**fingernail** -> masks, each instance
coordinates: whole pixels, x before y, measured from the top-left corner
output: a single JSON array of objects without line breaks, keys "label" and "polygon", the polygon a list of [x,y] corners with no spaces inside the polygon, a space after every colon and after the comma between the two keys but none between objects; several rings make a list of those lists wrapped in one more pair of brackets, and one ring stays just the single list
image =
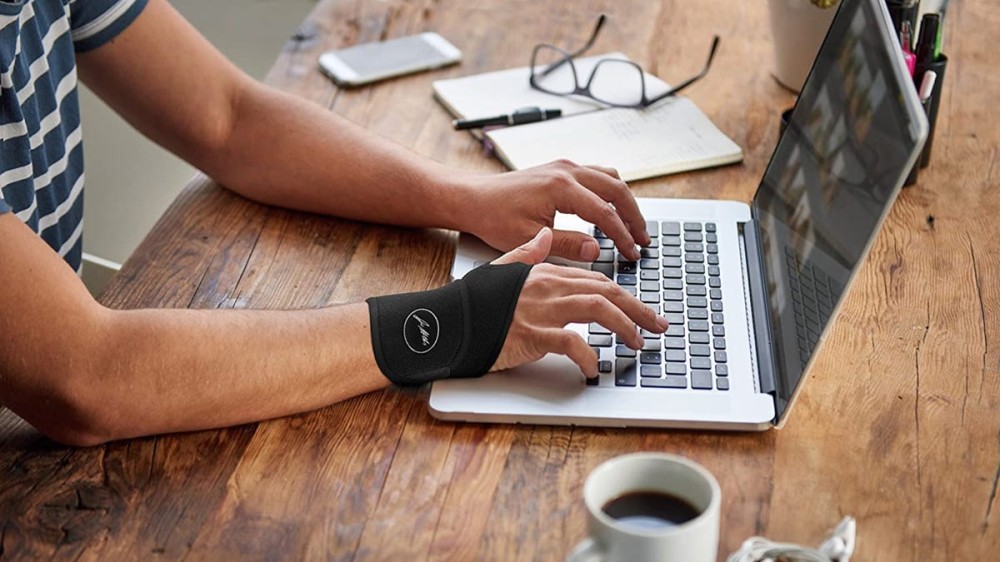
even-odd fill
[{"label": "fingernail", "polygon": [[641,255],[640,250],[638,246],[633,246],[632,253],[633,257],[637,262],[641,257]]},{"label": "fingernail", "polygon": [[660,326],[662,330],[666,330],[669,326],[669,322],[666,318],[662,316],[658,316],[657,318],[657,322],[659,326]]},{"label": "fingernail", "polygon": [[581,256],[588,261],[592,261],[598,258],[600,250],[596,240],[589,239],[582,242],[581,247]]}]

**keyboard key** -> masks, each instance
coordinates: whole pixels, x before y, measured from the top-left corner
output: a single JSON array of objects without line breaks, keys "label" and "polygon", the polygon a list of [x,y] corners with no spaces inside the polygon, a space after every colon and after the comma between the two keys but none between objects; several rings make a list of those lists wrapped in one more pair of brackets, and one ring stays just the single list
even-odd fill
[{"label": "keyboard key", "polygon": [[711,362],[709,358],[705,357],[692,357],[690,360],[691,369],[701,369],[706,370],[711,368]]},{"label": "keyboard key", "polygon": [[693,370],[691,373],[691,388],[696,389],[711,390],[713,387],[712,376],[709,371],[699,370]]},{"label": "keyboard key", "polygon": [[610,250],[603,250],[599,251],[599,255],[595,262],[603,263],[608,262],[612,262],[614,259],[614,251],[609,249]]},{"label": "keyboard key", "polygon": [[681,290],[683,285],[680,279],[663,279],[663,289],[668,290]]},{"label": "keyboard key", "polygon": [[689,297],[686,302],[687,306],[690,308],[706,308],[708,305],[708,300],[703,297]]},{"label": "keyboard key", "polygon": [[660,289],[659,283],[655,281],[641,281],[639,284],[640,291],[647,292],[658,292]]},{"label": "keyboard key", "polygon": [[593,263],[591,267],[592,270],[603,274],[609,278],[609,279],[613,279],[614,275],[614,263]]},{"label": "keyboard key", "polygon": [[643,343],[642,350],[644,352],[659,352],[661,349],[661,344],[660,339],[645,338]]},{"label": "keyboard key", "polygon": [[682,362],[669,362],[665,364],[665,371],[668,376],[673,375],[678,375],[682,376],[686,375],[687,371],[687,366]]},{"label": "keyboard key", "polygon": [[606,234],[603,233],[599,228],[595,227],[594,226],[593,233],[594,238],[600,239],[607,238]]},{"label": "keyboard key", "polygon": [[654,338],[659,339],[661,334],[654,332],[649,331],[643,328],[640,328],[641,337],[646,338]]},{"label": "keyboard key", "polygon": [[667,337],[683,337],[685,334],[685,329],[683,323],[676,324],[670,324],[664,335]]},{"label": "keyboard key", "polygon": [[721,286],[721,279],[718,277],[713,277],[709,278],[709,286],[712,288],[720,288]]},{"label": "keyboard key", "polygon": [[689,320],[707,320],[709,316],[708,317],[709,312],[705,309],[700,309],[694,308],[689,310],[687,315]]},{"label": "keyboard key", "polygon": [[600,373],[610,373],[612,370],[612,362],[609,360],[602,360],[598,362],[598,369]]},{"label": "keyboard key", "polygon": [[711,233],[707,234],[706,235],[706,242],[709,243],[717,243],[717,235],[712,231],[707,231]]},{"label": "keyboard key", "polygon": [[719,263],[719,259],[718,255],[714,254],[709,254],[707,258],[708,264],[711,265],[718,265]]},{"label": "keyboard key", "polygon": [[684,266],[685,273],[692,274],[705,274],[705,267],[703,264],[693,263],[689,263]]},{"label": "keyboard key", "polygon": [[663,313],[679,314],[684,312],[684,306],[682,301],[669,301],[663,303]]},{"label": "keyboard key", "polygon": [[599,248],[603,250],[608,249],[614,249],[615,245],[613,240],[606,238],[602,238],[597,240]]},{"label": "keyboard key", "polygon": [[[660,265],[657,259],[642,258],[639,263],[640,268],[645,270],[652,269],[659,269]],[[671,259],[670,257],[666,259]]]},{"label": "keyboard key", "polygon": [[659,236],[659,226],[657,222],[652,220],[646,220],[646,226],[647,234],[651,237],[655,237]]},{"label": "keyboard key", "polygon": [[712,328],[712,335],[716,337],[721,337],[725,336],[725,330],[724,326],[720,325],[713,325]]},{"label": "keyboard key", "polygon": [[711,356],[711,348],[707,345],[693,345],[689,347],[689,352],[692,357],[707,357]]},{"label": "keyboard key", "polygon": [[659,365],[651,365],[648,364],[644,365],[640,365],[640,377],[648,377],[659,378],[662,374],[661,370]]},{"label": "keyboard key", "polygon": [[651,248],[648,247],[640,249],[640,258],[650,258],[655,259],[659,257],[659,252],[658,248]]},{"label": "keyboard key", "polygon": [[710,265],[708,268],[708,274],[711,276],[719,276],[720,274],[720,270],[718,265]]},{"label": "keyboard key", "polygon": [[600,377],[592,377],[594,378],[585,377],[585,382],[587,386],[599,386],[600,382]]},{"label": "keyboard key", "polygon": [[716,375],[722,377],[728,376],[728,366],[724,364],[716,364]]},{"label": "keyboard key", "polygon": [[612,337],[609,335],[590,335],[588,338],[588,344],[592,346],[601,347],[610,347],[612,344]]},{"label": "keyboard key", "polygon": [[661,308],[659,303],[646,303],[646,305],[653,313],[658,315],[661,314]]},{"label": "keyboard key", "polygon": [[658,352],[644,352],[639,354],[640,363],[645,364],[651,364],[658,365],[663,362],[662,358],[662,354]]},{"label": "keyboard key", "polygon": [[720,312],[712,312],[711,319],[713,324],[724,324],[724,314]]},{"label": "keyboard key", "polygon": [[729,380],[726,378],[718,378],[716,382],[718,390],[723,391],[729,391]]},{"label": "keyboard key", "polygon": [[699,320],[693,320],[688,323],[688,330],[695,332],[706,332],[710,329],[707,321]]},{"label": "keyboard key", "polygon": [[611,331],[596,323],[589,323],[589,334],[596,334],[607,335],[611,334]]},{"label": "keyboard key", "polygon": [[692,332],[689,336],[690,343],[695,344],[708,344],[710,339],[709,335],[704,332]]},{"label": "keyboard key", "polygon": [[684,245],[684,252],[694,252],[699,253],[704,251],[704,247],[703,244],[695,242],[686,242]]},{"label": "keyboard key", "polygon": [[719,350],[726,350],[726,340],[723,338],[713,338],[713,345],[714,349]]},{"label": "keyboard key", "polygon": [[635,286],[622,285],[621,288],[632,296],[634,297],[637,296],[637,292]]},{"label": "keyboard key", "polygon": [[667,247],[678,247],[683,243],[679,235],[670,235],[662,237],[662,246]]},{"label": "keyboard key", "polygon": [[671,257],[666,257],[662,258],[662,268],[677,268],[681,267],[682,263],[681,258]]},{"label": "keyboard key", "polygon": [[706,281],[706,277],[701,274],[693,274],[685,276],[685,282],[690,285],[704,285]]},{"label": "keyboard key", "polygon": [[702,224],[695,222],[685,222],[683,225],[684,232],[688,232],[695,231],[700,232],[702,228]]},{"label": "keyboard key", "polygon": [[707,244],[706,247],[706,252],[710,254],[718,254],[718,245],[716,244]]},{"label": "keyboard key", "polygon": [[682,239],[686,242],[702,242],[703,238],[701,232],[685,232]]},{"label": "keyboard key", "polygon": [[679,325],[683,326],[684,318],[683,314],[675,313],[666,313],[664,316],[668,323],[672,325]]},{"label": "keyboard key", "polygon": [[683,350],[666,350],[664,353],[664,357],[667,362],[678,362],[682,363],[686,361],[686,352]]},{"label": "keyboard key", "polygon": [[668,268],[663,270],[663,277],[666,279],[682,279],[682,270],[678,268]]},{"label": "keyboard key", "polygon": [[685,263],[700,263],[704,262],[704,255],[700,253],[686,253],[684,256]]},{"label": "keyboard key", "polygon": [[639,279],[645,281],[650,280],[655,281],[659,280],[660,276],[659,271],[653,270],[641,270]]},{"label": "keyboard key", "polygon": [[663,301],[682,301],[684,297],[683,292],[679,290],[665,290],[663,293]]},{"label": "keyboard key", "polygon": [[618,273],[623,274],[635,274],[637,270],[637,262],[618,262],[617,267]]},{"label": "keyboard key", "polygon": [[675,236],[680,234],[681,230],[680,224],[677,222],[666,222],[661,223],[661,233],[666,236],[667,235],[673,235]]},{"label": "keyboard key", "polygon": [[659,303],[660,299],[660,296],[658,292],[640,292],[640,300],[645,303]]},{"label": "keyboard key", "polygon": [[687,382],[686,377],[668,376],[661,379],[657,378],[655,379],[651,378],[643,379],[639,382],[642,387],[659,388],[687,388]]},{"label": "keyboard key", "polygon": [[716,351],[714,355],[714,359],[716,363],[726,363],[728,358],[726,351]]},{"label": "keyboard key", "polygon": [[683,337],[666,337],[663,342],[664,348],[669,349],[686,349],[686,343]]},{"label": "keyboard key", "polygon": [[682,255],[682,251],[680,247],[664,247],[662,253],[662,257],[679,257]]},{"label": "keyboard key", "polygon": [[636,276],[631,274],[621,274],[617,276],[617,283],[620,285],[624,285],[631,286],[636,285],[637,281]]},{"label": "keyboard key", "polygon": [[616,359],[615,370],[615,386],[636,386],[636,378],[637,364],[635,359],[623,358]]},{"label": "keyboard key", "polygon": [[636,351],[624,345],[617,345],[615,352],[616,357],[623,358],[632,358],[636,357]]},{"label": "keyboard key", "polygon": [[704,231],[712,233],[716,232],[716,224],[711,222],[704,224]]},{"label": "keyboard key", "polygon": [[686,294],[690,296],[704,296],[708,293],[704,285],[689,285],[686,289]]},{"label": "keyboard key", "polygon": [[711,303],[711,310],[714,312],[721,312],[723,311],[723,307],[722,302],[721,300],[713,300]]}]

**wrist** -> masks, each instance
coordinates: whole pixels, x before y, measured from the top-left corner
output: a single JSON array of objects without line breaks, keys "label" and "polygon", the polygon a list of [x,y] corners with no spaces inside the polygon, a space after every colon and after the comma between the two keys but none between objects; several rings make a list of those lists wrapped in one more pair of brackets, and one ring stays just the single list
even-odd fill
[{"label": "wrist", "polygon": [[437,213],[440,218],[440,226],[448,229],[475,234],[478,221],[481,220],[481,206],[480,201],[484,195],[484,191],[478,188],[482,175],[471,171],[449,168],[441,174],[435,199],[439,206]]}]

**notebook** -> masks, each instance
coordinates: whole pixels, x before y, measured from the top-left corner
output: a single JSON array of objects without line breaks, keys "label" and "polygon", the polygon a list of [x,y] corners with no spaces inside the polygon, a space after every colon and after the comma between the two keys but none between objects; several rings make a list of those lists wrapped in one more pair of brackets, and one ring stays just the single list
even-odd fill
[{"label": "notebook", "polygon": [[[564,157],[579,163],[613,167],[628,181],[737,162],[742,159],[742,149],[729,138],[688,98],[676,96],[644,110],[609,108],[589,98],[555,96],[532,89],[528,82],[530,68],[525,67],[459,78],[436,81],[433,85],[435,98],[457,118],[477,118],[509,113],[519,108],[531,106],[562,109],[563,117],[537,123],[489,130],[485,134],[501,161],[511,169],[523,169]],[[587,76],[598,61],[609,58],[629,60],[623,53],[610,53],[574,60],[580,75]],[[645,77],[648,94],[651,98],[670,87],[658,78],[647,73]],[[618,65],[601,70],[619,69],[625,71],[626,67]],[[618,83],[630,83],[629,77],[623,77]]]}]

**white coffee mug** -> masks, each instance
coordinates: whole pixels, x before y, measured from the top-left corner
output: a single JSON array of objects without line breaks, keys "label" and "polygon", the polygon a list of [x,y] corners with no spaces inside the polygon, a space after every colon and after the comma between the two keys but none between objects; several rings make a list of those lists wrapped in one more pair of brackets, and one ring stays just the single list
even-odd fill
[{"label": "white coffee mug", "polygon": [[[716,562],[720,521],[721,490],[712,474],[698,464],[679,456],[659,453],[637,453],[612,458],[599,466],[588,476],[584,488],[584,500],[588,513],[589,537],[580,543],[567,558],[567,562]],[[603,508],[609,502],[628,493],[649,492],[664,494],[684,500],[699,513],[696,517],[679,525],[662,528],[647,528],[620,521],[605,513]]]}]

